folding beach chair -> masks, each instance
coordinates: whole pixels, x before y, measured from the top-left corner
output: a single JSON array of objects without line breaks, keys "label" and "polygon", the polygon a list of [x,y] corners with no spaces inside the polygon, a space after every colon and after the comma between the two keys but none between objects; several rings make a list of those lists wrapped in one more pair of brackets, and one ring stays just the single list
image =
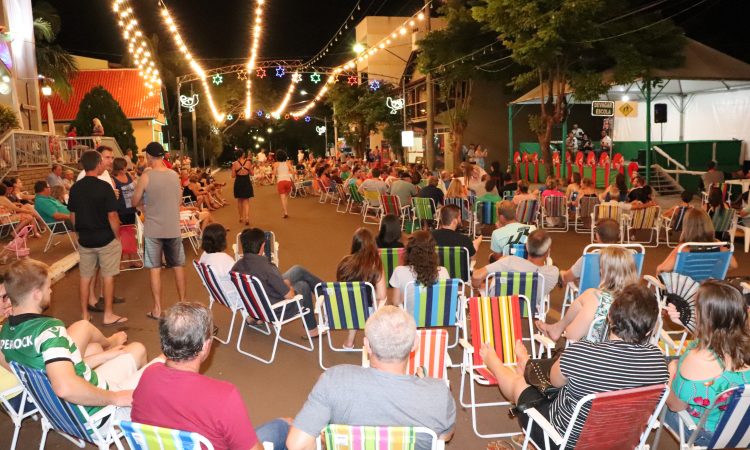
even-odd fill
[{"label": "folding beach chair", "polygon": [[[363,194],[364,202],[362,207],[363,223],[379,224],[382,211],[380,200],[380,192],[364,189]],[[374,220],[368,223],[368,218],[372,218]]]},{"label": "folding beach chair", "polygon": [[468,249],[464,247],[456,246],[436,246],[436,250],[438,257],[438,265],[446,268],[451,278],[457,278],[466,283],[471,282],[471,261]]},{"label": "folding beach chair", "polygon": [[183,196],[182,199],[182,204],[185,206],[191,207],[195,207],[197,206],[195,202],[191,196]]},{"label": "folding beach chair", "polygon": [[332,424],[324,428],[316,443],[316,450],[414,450],[419,435],[424,435],[430,441],[430,450],[441,450],[445,448],[445,442],[438,439],[437,435],[430,429],[421,427],[394,427],[338,425]]},{"label": "folding beach chair", "polygon": [[[525,430],[524,450],[528,447],[533,427],[540,427],[545,437],[545,442],[533,442],[537,448],[549,448],[550,440],[558,448],[573,448],[572,437],[574,427],[581,416],[585,415],[583,426],[574,448],[579,449],[643,449],[651,431],[657,421],[665,402],[669,388],[665,385],[659,384],[650,386],[587,395],[577,402],[572,417],[562,437],[547,419],[534,408],[526,409],[529,421]],[[613,430],[613,424],[627,424],[627,426],[619,426]]]},{"label": "folding beach chair", "polygon": [[415,224],[421,224],[425,223],[431,228],[435,226],[437,222],[437,209],[434,200],[431,198],[427,198],[413,197],[411,206],[412,216],[412,231],[414,228]]},{"label": "folding beach chair", "polygon": [[[565,197],[563,196],[548,196],[543,199],[541,212],[540,223],[541,228],[550,231],[568,231],[569,227],[569,219]],[[555,226],[549,224],[547,219],[557,220],[559,224]]]},{"label": "folding beach chair", "polygon": [[[183,431],[127,421],[118,421],[116,425],[122,432],[131,450],[193,449],[215,450],[212,444],[207,438],[198,433]],[[119,440],[116,442],[118,450],[124,450]]]},{"label": "folding beach chair", "polygon": [[[538,272],[497,272],[493,273],[488,273],[485,279],[485,291],[486,295],[495,296],[520,296],[531,301],[530,310],[536,318],[544,320],[549,307],[549,297],[545,295],[544,278]],[[523,308],[524,314],[527,310]]]},{"label": "folding beach chair", "polygon": [[516,210],[516,220],[520,223],[528,225],[536,225],[538,221],[539,209],[540,204],[539,200],[534,199],[532,200],[525,200],[519,203]]},{"label": "folding beach chair", "polygon": [[[336,184],[337,195],[336,204],[336,213],[347,213],[350,203],[349,195],[346,190],[343,184]],[[340,208],[343,206],[343,209]]]},{"label": "folding beach chair", "polygon": [[[112,418],[116,411],[116,407],[112,406],[103,407],[95,413],[90,416],[85,407],[71,403],[60,398],[55,394],[50,381],[45,371],[28,367],[11,360],[10,365],[12,370],[20,381],[37,407],[41,417],[42,435],[40,442],[40,449],[44,448],[48,432],[52,430],[56,431],[79,447],[84,447],[86,443],[94,444],[101,450],[107,450],[122,434],[111,428]],[[104,421],[104,425],[99,426]]]},{"label": "folding beach chair", "polygon": [[620,244],[623,242],[623,209],[619,204],[611,203],[605,203],[603,204],[596,204],[593,208],[591,215],[591,226],[590,231],[591,243],[594,243],[595,237],[594,238],[595,229],[594,231],[595,226],[600,220],[607,219],[611,219],[618,223],[621,230]]},{"label": "folding beach chair", "polygon": [[57,221],[49,223],[44,222],[45,227],[50,233],[49,237],[42,253],[46,253],[50,248],[59,244],[59,242],[55,242],[55,236],[66,235],[72,246],[74,251],[78,251],[77,245],[71,234],[75,232],[71,229],[68,229],[64,221]]},{"label": "folding beach chair", "polygon": [[574,228],[576,233],[588,233],[592,231],[595,225],[596,224],[591,222],[591,216],[593,213],[595,206],[600,203],[598,196],[583,196],[578,199],[578,205],[575,211],[575,217]]},{"label": "folding beach chair", "polygon": [[17,260],[30,254],[30,250],[27,244],[28,235],[33,231],[33,225],[26,225],[16,233],[12,240],[5,245],[0,253],[0,259],[5,262],[8,254],[13,254]]},{"label": "folding beach chair", "polygon": [[[623,228],[625,232],[625,238],[628,243],[634,242],[643,244],[650,247],[658,247],[659,243],[659,231],[661,226],[660,222],[661,218],[659,206],[652,206],[647,208],[631,210],[629,214],[623,214]],[[638,241],[633,238],[633,234],[640,231],[649,231],[649,239],[645,241]],[[654,241],[656,242],[652,245],[647,245]]]},{"label": "folding beach chair", "polygon": [[[747,425],[750,421],[750,383],[730,388],[718,395],[726,400],[713,403],[709,409],[705,411],[697,425],[687,411],[679,411],[679,430],[672,430],[663,420],[667,410],[663,410],[661,420],[662,426],[655,437],[653,447],[657,448],[661,432],[664,428],[677,439],[680,445],[680,450],[729,449],[750,448],[750,433]],[[708,447],[696,446],[694,442],[704,427],[709,414],[713,413],[718,408],[724,410]]]},{"label": "folding beach chair", "polygon": [[675,247],[676,242],[669,243],[673,233],[677,234],[679,240],[679,235],[681,234],[684,220],[685,213],[692,208],[688,206],[678,208],[669,218],[662,217],[661,221],[661,225],[664,231],[666,243],[668,247]]},{"label": "folding beach chair", "polygon": [[736,218],[736,210],[732,208],[723,208],[723,209],[715,211],[712,216],[712,220],[716,234],[722,238],[720,239],[727,239],[731,242],[733,242],[736,231],[736,227],[737,223]]},{"label": "folding beach chair", "polygon": [[[237,272],[230,272],[231,279],[238,291],[242,304],[240,311],[244,322],[249,317],[257,321],[263,321],[263,328],[247,325],[263,334],[268,335],[273,331],[275,336],[271,356],[267,359],[240,348],[245,326],[241,326],[236,348],[238,352],[264,363],[269,364],[273,362],[280,341],[307,351],[313,351],[314,347],[311,336],[303,317],[305,314],[312,313],[308,308],[302,307],[302,295],[295,295],[293,298],[271,303],[260,280],[253,276]],[[294,340],[285,339],[281,335],[283,326],[296,320],[300,320],[303,324],[309,346],[300,345]],[[291,311],[287,315],[287,307]]]},{"label": "folding beach chair", "polygon": [[18,214],[5,213],[1,213],[0,216],[0,239],[10,235],[16,235],[17,233],[16,226],[20,223]]},{"label": "folding beach chair", "polygon": [[389,287],[393,287],[390,283],[391,277],[396,267],[404,264],[405,248],[393,248],[389,249],[379,249],[384,271],[384,275]]},{"label": "folding beach chair", "polygon": [[[132,225],[121,225],[120,229],[123,257],[120,262],[128,266],[120,271],[138,270],[143,268],[144,260],[144,234],[143,223],[136,214],[136,222]],[[131,255],[129,260],[124,258],[125,253]],[[136,267],[129,267],[135,262]]]},{"label": "folding beach chair", "polygon": [[212,268],[208,264],[201,263],[197,260],[193,260],[193,265],[209,295],[209,308],[211,311],[215,303],[218,303],[232,312],[229,329],[226,338],[222,339],[217,336],[212,337],[223,344],[228,344],[231,339],[236,316],[239,311],[242,316],[241,310],[242,308],[238,301],[239,294],[234,287],[232,292],[226,292],[220,282],[220,278]]},{"label": "folding beach chair", "polygon": [[[546,337],[534,334],[529,300],[523,296],[505,296],[503,297],[473,297],[464,303],[464,316],[468,309],[468,320],[464,322],[461,343],[463,354],[461,370],[461,389],[459,399],[462,406],[471,409],[473,430],[481,438],[504,437],[520,434],[519,432],[484,434],[479,432],[477,424],[477,408],[510,405],[508,401],[477,403],[475,388],[475,384],[482,386],[497,386],[497,380],[486,367],[479,353],[480,345],[487,343],[491,345],[505,365],[516,365],[516,358],[514,348],[517,340],[529,343],[532,358],[537,358],[536,343],[544,344],[548,354],[555,344]],[[468,403],[464,400],[467,381],[470,389],[470,399]],[[522,311],[526,317],[522,319]],[[524,334],[530,337],[525,339]]]},{"label": "folding beach chair", "polygon": [[453,197],[449,198],[447,196],[444,200],[444,205],[453,205],[458,206],[461,212],[462,228],[466,229],[468,235],[473,235],[473,214],[469,199],[457,197]]},{"label": "folding beach chair", "polygon": [[[465,285],[460,279],[453,278],[445,280],[440,280],[429,286],[424,286],[415,281],[408,282],[404,289],[403,308],[412,311],[417,328],[456,327],[456,336],[454,342],[448,347],[452,348],[457,345],[459,337],[459,330],[463,319],[461,315],[461,304],[464,298]],[[408,292],[411,292],[413,305],[409,304]]]},{"label": "folding beach chair", "polygon": [[401,222],[401,229],[404,230],[406,220],[410,215],[410,205],[402,206],[399,197],[394,195],[380,194],[380,204],[381,210],[380,221],[386,215],[392,214],[400,218]]},{"label": "folding beach chair", "polygon": [[336,195],[336,183],[332,181],[330,183],[327,187],[324,187],[322,183],[318,179],[319,186],[321,186],[320,192],[319,203],[325,203],[329,201],[334,199]]},{"label": "folding beach chair", "polygon": [[[711,278],[721,280],[725,279],[734,250],[733,244],[726,242],[705,243],[691,242],[681,244],[678,248],[673,272],[685,275],[700,283],[707,279]],[[650,283],[654,283],[657,287],[664,288],[654,277],[648,275],[643,276]],[[723,247],[728,247],[729,251],[719,251]],[[687,249],[691,251],[683,251]]]},{"label": "folding beach chair", "polygon": [[36,416],[37,412],[37,408],[22,385],[20,384],[0,392],[0,404],[9,416],[14,426],[14,430],[9,450],[15,450],[22,423],[28,417]]},{"label": "folding beach chair", "polygon": [[322,369],[326,370],[323,360],[323,334],[327,335],[328,346],[331,351],[338,352],[363,352],[363,348],[354,348],[334,347],[330,331],[345,330],[363,330],[367,319],[377,306],[375,290],[371,283],[363,282],[324,282],[315,286],[314,291],[317,299],[315,309],[318,316],[319,354],[319,364]]},{"label": "folding beach chair", "polygon": [[484,240],[489,241],[491,238],[491,234],[486,236],[484,235],[482,227],[486,226],[490,226],[494,227],[497,221],[496,202],[491,202],[480,201],[475,203],[474,214],[474,236],[477,237],[481,235]]},{"label": "folding beach chair", "polygon": [[[363,214],[365,210],[364,206],[365,200],[362,194],[358,191],[356,183],[350,183],[348,186],[349,195],[348,197],[347,212],[351,214]],[[360,208],[359,213],[353,211],[355,206]]]},{"label": "folding beach chair", "polygon": [[[265,237],[264,254],[273,265],[279,266],[279,244],[275,237],[275,233],[271,231],[265,231]],[[241,232],[236,234],[235,242],[232,247],[235,257],[235,261],[238,261],[243,255],[240,239]]]},{"label": "folding beach chair", "polygon": [[202,234],[200,220],[196,212],[190,211],[180,211],[180,223],[181,237],[184,242],[186,238],[197,256],[198,252],[199,253],[201,237]]},{"label": "folding beach chair", "polygon": [[[447,352],[448,348],[448,331],[441,329],[418,329],[416,338],[417,348],[410,353],[409,360],[407,365],[406,374],[420,377],[441,379],[448,385],[447,369],[451,364],[450,357]],[[363,367],[369,367],[369,358],[366,352],[363,355]]]}]

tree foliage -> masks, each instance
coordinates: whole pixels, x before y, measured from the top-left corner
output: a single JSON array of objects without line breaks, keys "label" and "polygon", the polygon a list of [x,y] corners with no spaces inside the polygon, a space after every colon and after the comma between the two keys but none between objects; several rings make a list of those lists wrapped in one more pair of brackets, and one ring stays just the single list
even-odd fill
[{"label": "tree foliage", "polygon": [[124,113],[119,104],[108,91],[101,86],[97,86],[84,96],[79,106],[78,113],[72,125],[76,127],[80,136],[91,136],[93,126],[92,119],[99,118],[104,128],[105,135],[114,137],[123,152],[128,149],[137,150],[133,126]]},{"label": "tree foliage", "polygon": [[[645,2],[641,0],[481,0],[471,9],[474,18],[496,32],[506,48],[511,51],[512,59],[526,70],[513,79],[514,86],[519,89],[537,85],[542,86],[542,98],[539,116],[530,120],[544,153],[545,164],[551,164],[549,145],[553,125],[564,121],[566,113],[566,84],[574,90],[576,99],[586,101],[595,99],[607,91],[611,83],[621,84],[648,77],[653,69],[675,67],[681,63],[681,50],[685,42],[681,30],[669,20],[663,20],[658,10],[650,9],[638,10]],[[608,71],[608,77],[602,77],[602,71]]]},{"label": "tree foliage", "polygon": [[38,72],[44,76],[55,80],[52,84],[53,90],[66,101],[72,93],[72,88],[70,81],[78,70],[74,57],[54,42],[62,27],[61,19],[53,6],[47,2],[41,1],[33,4],[34,30],[36,44],[35,48]]}]

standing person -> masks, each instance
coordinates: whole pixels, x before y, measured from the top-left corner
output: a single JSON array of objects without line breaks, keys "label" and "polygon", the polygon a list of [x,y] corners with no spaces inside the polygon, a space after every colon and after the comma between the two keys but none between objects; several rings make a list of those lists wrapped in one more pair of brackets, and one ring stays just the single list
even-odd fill
[{"label": "standing person", "polygon": [[246,226],[249,225],[250,200],[254,195],[251,178],[252,174],[252,164],[245,151],[240,151],[237,160],[233,162],[231,169],[231,176],[235,179],[234,184],[234,196],[237,200],[237,203],[240,223],[244,222]]},{"label": "standing person", "polygon": [[273,163],[273,170],[276,178],[277,186],[277,190],[280,196],[283,213],[283,218],[288,218],[288,210],[287,206],[288,202],[288,197],[292,190],[294,181],[294,169],[284,150],[279,150],[276,154],[276,162]]},{"label": "standing person", "polygon": [[128,319],[114,314],[112,309],[114,292],[114,276],[119,274],[122,248],[120,241],[120,223],[118,213],[119,205],[110,185],[97,178],[105,169],[101,154],[91,150],[82,155],[81,160],[86,176],[75,184],[71,188],[68,207],[71,213],[70,218],[78,235],[80,260],[79,264],[80,276],[80,298],[83,320],[89,320],[89,306],[96,306],[96,298],[93,305],[89,302],[92,280],[96,275],[98,267],[103,282],[104,298],[104,307],[103,326],[124,324]]},{"label": "standing person", "polygon": [[[120,223],[125,228],[121,228],[121,242],[123,245],[123,252],[122,259],[128,261],[135,261],[139,259],[136,254],[130,252],[126,249],[134,249],[136,245],[135,223],[137,210],[132,203],[132,198],[135,191],[136,182],[127,169],[127,165],[129,161],[124,158],[119,157],[114,159],[112,178],[119,193],[118,198],[118,211]],[[135,268],[141,268],[140,263],[136,264],[131,262],[130,267]]]},{"label": "standing person", "polygon": [[67,145],[68,149],[73,149],[77,144],[77,140],[75,139],[77,136],[77,129],[74,125],[70,125],[68,129],[68,131],[66,135],[67,141]]},{"label": "standing person", "polygon": [[488,151],[480,145],[477,145],[474,154],[474,160],[477,165],[483,169],[485,169],[485,160],[488,155]]},{"label": "standing person", "polygon": [[599,154],[597,154],[597,160],[601,153],[605,153],[610,154],[612,150],[613,146],[612,140],[606,131],[602,130],[602,137],[600,143],[601,148]]},{"label": "standing person", "polygon": [[144,172],[137,184],[132,203],[143,208],[145,218],[144,229],[145,242],[144,247],[144,266],[150,270],[150,281],[154,306],[146,316],[157,321],[161,315],[161,279],[162,255],[166,261],[166,267],[174,269],[179,302],[185,300],[184,250],[181,237],[179,208],[182,200],[182,194],[177,174],[165,166],[163,159],[165,151],[162,145],[152,141],[146,148],[148,164],[151,170]]},{"label": "standing person", "polygon": [[101,143],[101,137],[104,136],[104,128],[101,122],[98,118],[93,118],[92,123],[93,124],[92,131],[92,136],[94,136],[94,144],[98,147]]}]

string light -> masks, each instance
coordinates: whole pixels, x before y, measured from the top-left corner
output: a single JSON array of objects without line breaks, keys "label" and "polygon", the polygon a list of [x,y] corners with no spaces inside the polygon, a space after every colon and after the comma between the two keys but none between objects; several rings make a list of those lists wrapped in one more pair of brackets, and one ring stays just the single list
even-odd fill
[{"label": "string light", "polygon": [[286,109],[296,88],[296,83],[291,82],[284,97],[281,102],[277,107],[271,114],[274,117],[280,116]]},{"label": "string light", "polygon": [[[253,24],[251,30],[252,35],[250,57],[246,66],[247,73],[252,73],[256,68],[260,38],[262,32],[263,12],[263,7],[266,0],[256,0],[255,14]],[[252,81],[249,77],[246,81],[246,99],[244,111],[246,117],[250,117],[252,106]],[[265,70],[262,71],[262,77],[260,70],[256,75],[261,78],[265,77]]]},{"label": "string light", "polygon": [[285,74],[285,68],[279,65],[279,66],[276,67],[276,71],[275,76],[279,78],[282,78]]},{"label": "string light", "polygon": [[223,82],[223,76],[220,74],[216,74],[212,76],[212,81],[214,85],[221,85]]},{"label": "string light", "polygon": [[161,88],[162,81],[158,70],[151,54],[148,43],[138,25],[138,23],[133,14],[133,10],[130,6],[127,0],[115,0],[113,3],[113,10],[117,17],[117,21],[127,45],[128,51],[135,65],[138,69],[139,73],[149,91],[149,95],[152,95]]}]

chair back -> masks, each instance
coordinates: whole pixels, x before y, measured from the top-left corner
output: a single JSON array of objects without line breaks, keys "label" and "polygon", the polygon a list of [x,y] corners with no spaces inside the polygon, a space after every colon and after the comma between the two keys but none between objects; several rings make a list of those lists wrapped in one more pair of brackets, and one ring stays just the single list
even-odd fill
[{"label": "chair back", "polygon": [[363,196],[358,190],[356,183],[350,183],[349,186],[349,192],[350,198],[354,203],[358,203],[360,204],[364,202],[364,198]]},{"label": "chair back", "polygon": [[404,264],[405,252],[405,248],[383,248],[379,250],[384,272],[385,278],[388,283],[389,287],[394,287],[390,285],[390,279],[396,267]]},{"label": "chair back", "polygon": [[332,330],[363,330],[366,322],[371,312],[370,308],[375,304],[375,291],[373,286],[366,282],[324,282],[316,285],[314,290],[319,302],[322,301],[322,316],[328,327]]},{"label": "chair back", "polygon": [[596,206],[600,204],[600,199],[596,196],[583,196],[579,198],[578,215],[580,217],[589,217],[594,211]]},{"label": "chair back", "polygon": [[[275,233],[271,231],[264,231],[265,238],[264,251],[264,256],[274,265],[278,266]],[[244,254],[240,240],[241,232],[236,234],[235,243],[233,247],[235,254],[235,261],[239,260]]]},{"label": "chair back", "polygon": [[464,247],[454,246],[436,246],[436,250],[438,257],[438,265],[447,268],[450,278],[457,278],[465,282],[470,282],[470,258],[468,249]]},{"label": "chair back", "polygon": [[583,293],[586,289],[593,288],[598,288],[601,280],[600,273],[600,253],[601,249],[612,246],[624,248],[632,251],[637,272],[640,275],[642,271],[645,254],[645,248],[640,244],[590,244],[585,247],[582,255],[583,261],[579,283],[579,292]]},{"label": "chair back", "polygon": [[[586,406],[589,406],[585,421],[575,447],[577,449],[600,449],[604,448],[615,449],[638,448],[644,432],[658,413],[665,397],[666,386],[662,384],[600,393],[585,397],[576,406],[577,414],[586,414]],[[614,423],[629,424],[625,427],[619,427],[615,433],[611,427]],[[568,436],[575,420],[571,420],[566,436]],[[590,405],[584,404],[590,401]]]},{"label": "chair back", "polygon": [[26,256],[31,252],[27,245],[27,241],[28,235],[32,232],[33,228],[31,225],[26,225],[16,233],[16,235],[5,247],[6,250],[15,252],[18,255],[22,256]]},{"label": "chair back", "polygon": [[539,211],[539,201],[535,199],[528,199],[530,200],[525,200],[519,203],[516,210],[516,219],[519,223],[528,224],[526,225],[536,224],[537,220],[537,216]]},{"label": "chair back", "polygon": [[363,192],[363,199],[367,201],[370,206],[374,206],[376,207],[380,206],[380,194],[378,191],[365,189]]},{"label": "chair back", "polygon": [[206,438],[198,433],[178,430],[160,427],[127,421],[119,421],[116,425],[121,429],[126,440],[132,450],[158,450],[167,449],[198,450],[202,449],[209,450],[213,450],[214,448],[210,441]]},{"label": "chair back", "polygon": [[692,208],[689,206],[682,206],[677,209],[673,214],[670,223],[671,231],[676,232],[681,232],[682,230],[684,219],[686,212]]},{"label": "chair back", "polygon": [[622,209],[620,205],[611,203],[604,204],[596,204],[593,208],[593,223],[596,224],[599,220],[606,219],[610,219],[614,220],[619,224],[621,219]]},{"label": "chair back", "polygon": [[525,244],[531,231],[530,227],[520,227],[517,232],[517,233],[510,237],[507,243],[503,249],[503,255],[514,255],[523,258],[527,258],[527,253]]},{"label": "chair back", "polygon": [[231,279],[238,291],[244,309],[251,318],[268,323],[277,322],[278,319],[262,284],[259,279],[251,275],[233,271],[229,273]]},{"label": "chair back", "polygon": [[324,428],[317,442],[317,449],[336,450],[414,450],[417,442],[417,435],[425,434],[432,441],[431,448],[437,448],[437,435],[430,429],[419,427],[390,427],[368,426],[354,426],[330,424]]},{"label": "chair back", "polygon": [[335,185],[339,200],[340,201],[347,201],[348,199],[348,195],[346,190],[343,184],[340,184],[336,183]]},{"label": "chair back", "polygon": [[429,327],[447,327],[456,325],[459,303],[459,296],[463,293],[464,283],[459,279],[440,280],[429,286],[424,286],[414,281],[410,281],[405,288],[405,292],[413,291],[413,308],[407,307],[405,299],[404,306],[413,311],[415,321],[418,328]]},{"label": "chair back", "polygon": [[470,343],[474,347],[473,358],[474,365],[484,365],[483,361],[479,353],[482,344],[487,343],[493,347],[504,364],[516,364],[516,356],[514,350],[515,342],[523,337],[521,312],[525,309],[528,314],[529,303],[521,296],[502,296],[500,297],[475,297],[468,299],[468,309],[471,334]]},{"label": "chair back", "polygon": [[660,217],[660,206],[651,206],[646,208],[640,209],[632,210],[630,216],[630,228],[635,230],[646,229],[652,229],[657,225],[657,221]]},{"label": "chair back", "polygon": [[461,213],[461,217],[462,221],[469,221],[471,218],[471,209],[470,204],[468,199],[457,197],[446,198],[443,199],[445,205],[454,205],[460,208]]},{"label": "chair back", "polygon": [[400,217],[402,216],[401,206],[399,197],[394,195],[380,194],[380,205],[383,210],[383,214],[386,215],[391,214]]},{"label": "chair back", "polygon": [[424,377],[441,379],[447,381],[446,359],[448,344],[448,332],[443,329],[417,329],[417,338],[418,346],[410,355],[406,373],[412,375],[417,375],[417,369],[422,368]]},{"label": "chair back", "polygon": [[60,398],[55,394],[50,381],[45,371],[28,367],[11,360],[10,364],[11,368],[35,403],[37,407],[53,428],[75,438],[92,443],[91,430],[86,424],[87,419],[81,407]]},{"label": "chair back", "polygon": [[502,297],[507,296],[522,296],[530,301],[530,310],[535,314],[538,312],[537,307],[543,302],[544,288],[544,279],[538,272],[498,272],[488,274],[485,282],[486,292],[489,295]]},{"label": "chair back", "polygon": [[719,397],[729,395],[726,403],[719,405],[714,404],[714,407],[726,407],[718,424],[708,448],[714,449],[735,448],[750,448],[750,433],[748,433],[748,428],[750,421],[750,384],[740,385],[723,392]]},{"label": "chair back", "polygon": [[712,220],[714,228],[717,233],[723,233],[727,232],[731,229],[735,219],[736,210],[732,208],[722,208],[717,210],[713,213]]},{"label": "chair back", "polygon": [[412,207],[414,211],[415,217],[418,220],[428,220],[430,221],[435,220],[436,212],[436,206],[433,199],[429,198],[413,197],[412,200]]},{"label": "chair back", "polygon": [[[733,255],[734,245],[727,242],[705,243],[696,243],[692,242],[680,245],[677,249],[677,255],[675,263],[674,272],[689,276],[695,281],[700,282],[710,278],[721,280],[725,278]],[[729,247],[729,251],[720,251],[720,247]],[[690,251],[682,251],[686,249],[690,249]]]},{"label": "chair back", "polygon": [[475,203],[475,216],[478,223],[482,225],[494,225],[497,221],[496,203],[488,201],[479,201]]},{"label": "chair back", "polygon": [[232,305],[225,292],[223,291],[219,282],[219,278],[209,265],[201,263],[197,260],[193,260],[193,265],[209,295],[210,299],[210,303],[217,301],[223,306],[233,310]]},{"label": "chair back", "polygon": [[565,217],[567,214],[566,201],[564,196],[555,195],[551,195],[544,198],[543,205],[545,216],[550,217]]}]

